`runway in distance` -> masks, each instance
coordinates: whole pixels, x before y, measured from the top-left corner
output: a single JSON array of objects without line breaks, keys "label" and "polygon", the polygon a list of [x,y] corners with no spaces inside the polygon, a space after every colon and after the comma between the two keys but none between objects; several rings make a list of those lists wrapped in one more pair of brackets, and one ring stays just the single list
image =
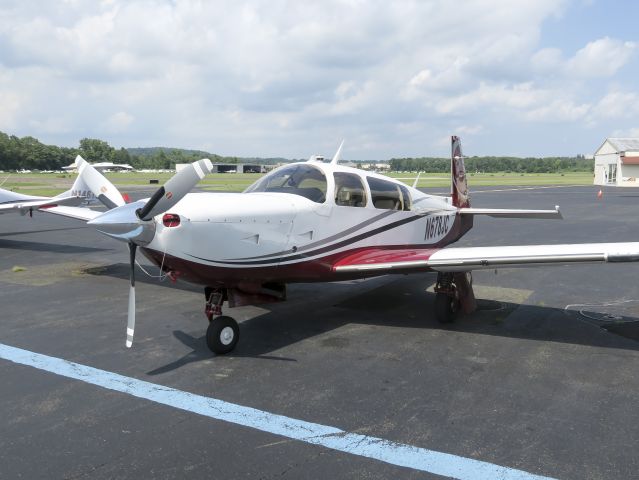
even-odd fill
[{"label": "runway in distance", "polygon": [[429,195],[392,178],[340,165],[341,146],[331,161],[326,163],[315,160],[284,165],[263,176],[242,193],[190,193],[191,189],[213,168],[209,159],[196,161],[173,176],[149,198],[127,204],[114,186],[80,157],[76,161],[80,175],[94,194],[109,210],[101,212],[79,207],[52,207],[48,212],[84,220],[104,234],[129,244],[130,284],[126,346],[132,346],[135,323],[135,263],[137,248],[172,279],[181,279],[204,286],[206,315],[209,321],[206,338],[208,347],[217,354],[229,353],[236,346],[240,332],[236,320],[222,314],[223,301],[228,301],[229,307],[286,300],[286,284],[297,282],[327,282],[376,276],[393,273],[437,272],[435,314],[441,322],[451,322],[459,309],[469,313],[475,308],[471,270],[585,262],[639,262],[639,242],[627,243],[501,246],[444,248],[460,239],[472,226],[475,217],[484,215],[508,218],[561,219],[559,207],[549,210],[487,209],[471,208],[460,139],[452,136],[451,196]]}]

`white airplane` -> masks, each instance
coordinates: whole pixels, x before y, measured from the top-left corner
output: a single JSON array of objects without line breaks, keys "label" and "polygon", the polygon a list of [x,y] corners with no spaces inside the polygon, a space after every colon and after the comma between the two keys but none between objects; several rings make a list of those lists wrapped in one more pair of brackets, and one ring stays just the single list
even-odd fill
[{"label": "white airplane", "polygon": [[[101,172],[106,171],[125,171],[130,172],[135,170],[131,165],[127,164],[115,164],[111,162],[99,162],[91,165],[96,169]],[[77,169],[75,162],[72,164],[61,168],[66,171],[72,171]]]},{"label": "white airplane", "polygon": [[[79,174],[71,189],[56,196],[52,197],[34,196],[22,194],[0,188],[0,214],[13,212],[14,213],[18,212],[22,215],[28,214],[32,216],[34,210],[42,210],[58,206],[72,206],[79,205],[84,201],[87,193],[93,194],[88,190]],[[83,191],[86,195],[81,195]]]},{"label": "white airplane", "polygon": [[222,315],[222,303],[227,300],[229,307],[284,300],[287,283],[336,281],[395,273],[437,271],[435,311],[439,321],[450,322],[458,310],[472,311],[475,305],[470,272],[477,269],[585,262],[620,262],[639,261],[639,243],[616,243],[456,248],[443,248],[461,238],[472,226],[476,215],[512,218],[561,218],[560,210],[524,210],[471,208],[459,138],[452,137],[452,189],[450,197],[429,195],[391,178],[338,165],[341,146],[329,164],[312,160],[283,166],[262,177],[242,193],[188,193],[213,167],[208,159],[198,160],[176,174],[150,198],[127,204],[114,186],[81,159],[76,160],[88,185],[111,209],[104,213],[76,207],[55,207],[46,211],[84,220],[101,232],[128,244],[130,256],[130,285],[126,346],[132,346],[135,321],[135,258],[137,249],[170,276],[205,286],[206,312],[209,322],[206,337],[208,347],[217,354],[229,353],[240,339],[237,321]]},{"label": "white airplane", "polygon": [[[34,210],[38,210],[43,211],[50,208],[60,206],[77,206],[83,204],[90,204],[97,203],[98,200],[111,209],[116,206],[99,190],[95,195],[85,181],[85,176],[90,175],[95,175],[93,169],[85,170],[85,166],[89,164],[78,154],[73,168],[78,170],[78,175],[70,189],[54,197],[48,197],[25,195],[0,188],[0,214],[14,212],[18,212],[22,215],[28,214],[32,216]],[[114,189],[115,189],[110,182],[102,176],[102,183],[110,185]]]}]

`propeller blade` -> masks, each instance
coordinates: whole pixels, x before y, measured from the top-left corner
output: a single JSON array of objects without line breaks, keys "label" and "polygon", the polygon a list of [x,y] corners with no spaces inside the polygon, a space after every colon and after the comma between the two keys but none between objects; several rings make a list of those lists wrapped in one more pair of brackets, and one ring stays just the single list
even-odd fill
[{"label": "propeller blade", "polygon": [[100,202],[104,204],[109,210],[126,204],[121,194],[113,184],[91,165],[79,155],[75,159],[75,164],[78,171],[78,178],[74,184],[73,190],[90,190]]},{"label": "propeller blade", "polygon": [[135,306],[136,302],[135,297],[135,259],[137,246],[135,243],[129,242],[130,264],[130,285],[128,305],[127,336],[126,334],[126,347],[131,348],[133,342],[135,326]]},{"label": "propeller blade", "polygon": [[156,191],[143,208],[138,213],[139,218],[146,221],[159,214],[164,213],[180,201],[206,174],[211,172],[213,168],[212,164],[209,159],[203,159],[192,163],[178,172]]}]

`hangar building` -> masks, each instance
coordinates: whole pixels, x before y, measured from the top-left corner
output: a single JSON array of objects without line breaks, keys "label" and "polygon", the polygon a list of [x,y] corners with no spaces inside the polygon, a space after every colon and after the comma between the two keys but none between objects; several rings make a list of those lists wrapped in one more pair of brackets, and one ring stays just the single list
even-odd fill
[{"label": "hangar building", "polygon": [[606,139],[594,154],[595,163],[594,170],[594,185],[600,185],[633,186],[639,186],[639,138],[615,138],[611,137]]}]

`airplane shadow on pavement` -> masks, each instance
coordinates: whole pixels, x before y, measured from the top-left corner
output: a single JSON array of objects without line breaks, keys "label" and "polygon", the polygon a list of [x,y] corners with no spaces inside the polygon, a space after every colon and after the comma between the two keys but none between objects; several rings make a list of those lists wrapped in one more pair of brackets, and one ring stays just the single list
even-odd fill
[{"label": "airplane shadow on pavement", "polygon": [[[435,319],[433,310],[435,295],[424,290],[435,282],[436,274],[429,274],[395,277],[381,277],[363,282],[342,282],[321,285],[321,295],[317,297],[318,286],[313,284],[298,284],[290,286],[288,302],[268,305],[269,311],[240,322],[241,337],[236,349],[225,357],[247,357],[276,361],[297,361],[274,352],[299,342],[319,337],[317,347],[349,348],[348,334],[327,336],[331,332],[347,325],[358,324],[376,326],[459,332],[500,337],[630,350],[639,350],[639,318],[628,317],[616,322],[603,322],[584,321],[579,312],[542,306],[528,305],[479,298],[477,311],[469,315],[462,315],[452,324],[441,324]],[[192,349],[190,353],[147,373],[152,376],[165,373],[191,363],[215,358],[205,345],[205,320],[202,325],[203,335],[197,338],[176,329],[172,334],[178,341]],[[603,335],[601,328],[615,335]],[[233,315],[233,310],[226,310],[225,314]]]}]

